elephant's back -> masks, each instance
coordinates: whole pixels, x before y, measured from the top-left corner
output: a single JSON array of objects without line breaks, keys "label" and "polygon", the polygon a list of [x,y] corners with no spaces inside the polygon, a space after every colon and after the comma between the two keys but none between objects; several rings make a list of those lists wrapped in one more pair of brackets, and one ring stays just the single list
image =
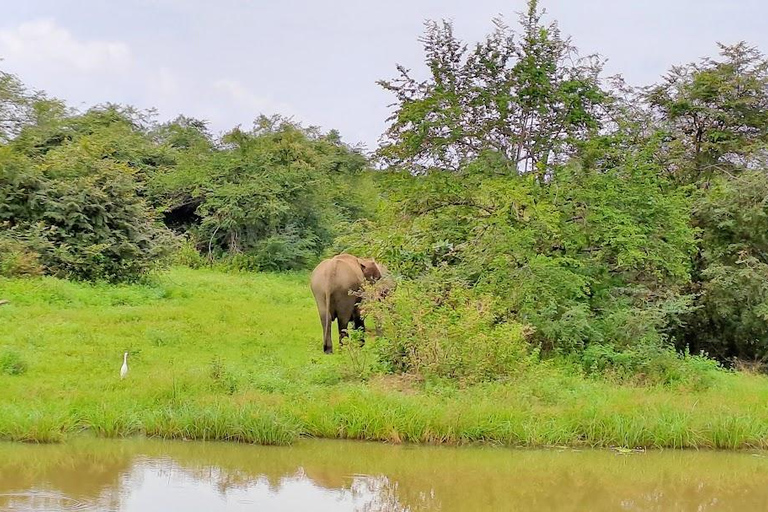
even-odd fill
[{"label": "elephant's back", "polygon": [[335,257],[321,261],[313,271],[310,277],[310,286],[315,294],[342,289],[349,290],[354,290],[360,287],[364,279],[361,269],[346,258]]}]

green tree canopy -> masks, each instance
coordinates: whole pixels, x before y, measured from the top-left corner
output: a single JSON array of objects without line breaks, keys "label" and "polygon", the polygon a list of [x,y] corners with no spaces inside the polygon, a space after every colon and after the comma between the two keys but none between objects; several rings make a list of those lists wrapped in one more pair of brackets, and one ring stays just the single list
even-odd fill
[{"label": "green tree canopy", "polygon": [[393,80],[383,80],[378,83],[395,95],[395,109],[377,154],[387,165],[403,167],[417,174],[433,168],[456,171],[485,152],[494,152],[502,156],[513,171],[543,171],[548,164],[564,160],[571,151],[573,141],[598,131],[602,122],[601,106],[609,100],[597,81],[601,66],[596,56],[581,58],[567,40],[562,38],[556,24],[544,25],[537,1],[530,1],[527,13],[520,15],[520,32],[513,31],[499,19],[494,20],[495,30],[471,49],[454,35],[452,23],[428,22],[422,39],[429,76],[426,80],[418,80],[404,67],[398,65],[399,77]]},{"label": "green tree canopy", "polygon": [[362,215],[366,205],[353,180],[360,178],[367,164],[366,158],[358,151],[343,144],[335,131],[325,134],[316,129],[307,129],[281,118],[260,117],[250,131],[236,129],[223,136],[220,147],[213,147],[198,127],[177,123],[163,128],[170,140],[178,142],[183,136],[188,150],[180,153],[176,165],[156,174],[150,184],[152,196],[157,203],[162,204],[168,220],[190,233],[203,253],[238,255],[249,267],[268,269],[301,268],[316,258],[333,240],[337,227]]},{"label": "green tree canopy", "polygon": [[733,174],[749,168],[766,167],[766,145],[768,141],[768,61],[760,51],[743,42],[733,45],[720,45],[720,60],[706,59],[699,63],[673,67],[661,84],[648,88],[646,98],[657,115],[657,121],[667,138],[665,157],[669,168],[683,183],[709,179],[714,176]]}]

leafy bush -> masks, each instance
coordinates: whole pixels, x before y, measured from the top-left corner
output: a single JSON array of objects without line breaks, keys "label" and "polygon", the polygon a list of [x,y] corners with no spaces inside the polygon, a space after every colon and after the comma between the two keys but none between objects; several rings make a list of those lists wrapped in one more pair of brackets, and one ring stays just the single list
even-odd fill
[{"label": "leafy bush", "polygon": [[677,330],[681,345],[696,351],[705,351],[723,360],[739,359],[765,361],[768,357],[768,177],[764,171],[747,171],[736,177],[715,179],[697,201],[694,213],[696,222],[702,230],[701,250],[696,261],[697,267],[696,282],[692,284],[692,291],[697,292],[696,309],[686,316],[684,325]]},{"label": "leafy bush", "polygon": [[285,232],[271,235],[254,243],[253,247],[246,253],[237,253],[222,258],[225,265],[240,270],[247,270],[254,271],[258,270],[273,271],[302,269],[308,267],[309,263],[317,259],[317,249],[316,240],[311,237],[302,237],[294,228],[290,227]]},{"label": "leafy bush", "polygon": [[183,240],[178,247],[173,253],[171,260],[171,264],[183,266],[195,269],[204,267],[205,265],[209,263],[206,259],[189,240]]},{"label": "leafy bush", "polygon": [[593,375],[600,375],[619,382],[647,385],[689,385],[697,389],[704,389],[710,384],[719,364],[703,355],[695,356],[677,353],[673,348],[661,346],[657,344],[639,344],[619,350],[612,346],[595,344],[586,348],[578,358],[585,373]]},{"label": "leafy bush", "polygon": [[36,253],[45,272],[68,278],[112,281],[135,280],[162,262],[174,244],[171,234],[159,224],[154,210],[143,197],[143,182],[152,169],[168,161],[143,131],[141,115],[133,109],[108,106],[94,108],[83,114],[68,112],[62,107],[48,109],[32,122],[22,127],[8,145],[0,147],[0,218],[16,240],[22,241],[31,253]]},{"label": "leafy bush", "polygon": [[9,155],[5,148],[0,148],[0,219],[7,223],[17,238],[22,238],[29,249],[39,255],[40,262],[47,272],[61,277],[116,281],[136,279],[161,263],[173,245],[172,235],[156,222],[154,211],[136,192],[138,185],[129,167],[106,160],[98,160],[76,147],[49,151],[47,158],[38,164]]},{"label": "leafy bush", "polygon": [[216,388],[230,395],[234,394],[237,390],[239,385],[238,378],[230,369],[226,367],[224,363],[220,357],[216,357],[211,362],[209,366],[209,375],[214,388]]},{"label": "leafy bush", "polygon": [[[130,280],[142,275],[161,262],[175,244],[169,230],[161,228],[160,221],[194,245],[210,261],[218,257],[239,268],[273,270],[301,269],[313,263],[345,224],[364,215],[369,205],[364,195],[372,191],[363,174],[368,161],[361,151],[344,144],[336,131],[322,133],[316,128],[306,128],[280,117],[259,117],[250,131],[235,129],[216,141],[207,130],[205,122],[183,117],[161,125],[154,124],[151,113],[113,104],[95,106],[83,113],[66,109],[63,104],[27,92],[14,76],[0,73],[0,112],[13,112],[19,121],[0,124],[0,220],[38,256],[46,273],[82,279]],[[203,264],[187,252],[180,257],[193,266]]]},{"label": "leafy bush", "polygon": [[39,260],[39,255],[24,243],[18,240],[12,238],[7,235],[0,235],[0,276],[5,277],[15,277],[34,276],[41,275],[44,270]]},{"label": "leafy bush", "polygon": [[376,225],[362,224],[344,240],[353,250],[371,252],[407,278],[424,283],[425,276],[445,286],[468,288],[477,300],[488,298],[489,315],[498,323],[518,323],[536,328],[529,341],[546,349],[565,353],[579,350],[591,343],[633,344],[647,339],[657,343],[690,307],[690,298],[682,293],[688,280],[690,259],[695,247],[695,230],[690,226],[685,191],[669,187],[655,168],[639,159],[600,173],[576,167],[563,169],[547,184],[539,184],[532,176],[507,175],[488,160],[479,160],[460,173],[435,173],[419,177],[397,174],[385,177],[389,211]]},{"label": "leafy bush", "polygon": [[384,335],[376,340],[381,363],[391,372],[406,372],[455,379],[467,383],[499,379],[517,374],[525,369],[535,358],[535,353],[526,341],[531,332],[529,327],[513,322],[496,324],[490,315],[489,300],[474,296],[468,290],[459,288],[448,289],[435,282],[430,289],[422,282],[403,284],[385,300],[367,304],[366,310],[381,320]]}]

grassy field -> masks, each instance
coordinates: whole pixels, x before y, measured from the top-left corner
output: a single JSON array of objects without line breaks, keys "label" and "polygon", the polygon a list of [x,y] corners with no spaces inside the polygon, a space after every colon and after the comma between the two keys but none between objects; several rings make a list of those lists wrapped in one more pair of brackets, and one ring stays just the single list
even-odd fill
[{"label": "grassy field", "polygon": [[[51,443],[84,432],[107,437],[142,435],[186,439],[214,439],[285,445],[300,436],[381,440],[396,442],[458,443],[483,442],[523,446],[568,445],[574,446],[768,448],[768,378],[721,372],[706,389],[628,387],[585,378],[544,364],[512,381],[461,388],[444,382],[425,382],[371,372],[375,339],[362,350],[342,350],[329,357],[322,353],[321,329],[305,274],[237,274],[179,268],[153,279],[151,284],[118,286],[78,284],[51,278],[0,280],[0,298],[12,302],[0,308],[0,439]],[[129,352],[130,373],[124,381],[118,377],[124,351]]]}]

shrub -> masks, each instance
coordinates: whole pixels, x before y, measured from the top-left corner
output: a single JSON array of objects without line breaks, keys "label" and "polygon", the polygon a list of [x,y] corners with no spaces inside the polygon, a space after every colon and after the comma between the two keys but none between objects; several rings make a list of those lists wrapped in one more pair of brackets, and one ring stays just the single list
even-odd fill
[{"label": "shrub", "polygon": [[187,240],[184,240],[179,243],[178,248],[173,254],[170,262],[175,265],[184,266],[195,269],[204,267],[209,261],[199,252],[191,241]]},{"label": "shrub", "polygon": [[216,357],[211,362],[209,366],[209,375],[213,384],[214,388],[217,388],[230,395],[235,393],[237,390],[239,385],[237,376],[226,366],[220,357]]},{"label": "shrub", "polygon": [[670,347],[661,347],[655,344],[645,345],[641,344],[619,350],[612,346],[595,344],[588,347],[580,354],[579,359],[584,370],[588,374],[599,375],[621,382],[648,385],[660,384],[665,385],[690,385],[698,389],[707,387],[711,381],[714,374],[719,368],[719,364],[703,355],[693,356],[686,353],[680,354]]},{"label": "shrub", "polygon": [[138,183],[126,166],[106,160],[96,160],[74,148],[72,154],[65,150],[49,152],[50,159],[39,166],[11,157],[11,165],[3,165],[4,153],[0,152],[0,219],[5,220],[18,239],[22,237],[30,251],[38,254],[41,265],[47,273],[67,278],[116,281],[135,280],[162,263],[175,243],[170,232],[157,223],[154,211],[137,193]]},{"label": "shrub", "polygon": [[677,331],[681,348],[688,347],[693,351],[704,351],[724,361],[731,361],[735,358],[765,361],[768,357],[768,211],[766,201],[768,194],[768,177],[764,171],[748,171],[736,177],[715,179],[699,198],[694,211],[695,220],[702,230],[700,253],[696,259],[697,271],[691,288],[697,295],[696,308],[685,317],[685,322]]},{"label": "shrub", "polygon": [[537,356],[526,341],[532,330],[527,326],[513,322],[495,323],[491,313],[489,299],[472,295],[468,290],[461,288],[447,289],[439,285],[430,288],[421,283],[403,283],[387,299],[364,306],[366,311],[381,319],[383,335],[376,343],[381,363],[391,372],[404,372],[455,379],[467,383],[494,380],[512,376],[524,370]]},{"label": "shrub", "polygon": [[0,277],[20,277],[41,275],[44,269],[40,262],[40,256],[24,243],[7,236],[0,236]]},{"label": "shrub", "polygon": [[356,226],[357,242],[352,235],[344,238],[352,250],[371,252],[407,278],[418,280],[429,273],[436,282],[457,282],[476,291],[476,297],[491,297],[489,306],[498,320],[535,326],[532,340],[547,349],[564,353],[581,350],[588,343],[605,341],[623,332],[613,326],[619,320],[640,335],[659,338],[683,311],[670,305],[686,300],[681,292],[689,277],[689,260],[695,248],[695,231],[689,224],[689,201],[683,191],[671,189],[652,164],[638,156],[620,167],[599,173],[575,165],[561,170],[546,184],[539,183],[530,175],[509,175],[489,160],[479,159],[459,174],[438,173],[417,177],[394,173],[383,178],[391,210],[373,227],[361,223]]},{"label": "shrub", "polygon": [[251,270],[289,270],[308,267],[332,241],[336,233],[346,222],[363,216],[366,204],[356,184],[364,180],[366,159],[359,151],[344,144],[335,132],[323,134],[314,129],[305,128],[281,118],[260,117],[250,132],[236,129],[223,136],[220,149],[194,147],[180,155],[176,166],[157,173],[149,181],[148,192],[153,201],[163,209],[168,223],[176,229],[189,233],[201,252],[216,258],[235,268]]},{"label": "shrub", "polygon": [[295,270],[308,267],[309,263],[317,259],[315,238],[311,236],[303,236],[290,227],[284,232],[272,235],[254,243],[253,247],[247,252],[226,255],[222,260],[225,265],[238,270],[259,271],[274,271]]}]

